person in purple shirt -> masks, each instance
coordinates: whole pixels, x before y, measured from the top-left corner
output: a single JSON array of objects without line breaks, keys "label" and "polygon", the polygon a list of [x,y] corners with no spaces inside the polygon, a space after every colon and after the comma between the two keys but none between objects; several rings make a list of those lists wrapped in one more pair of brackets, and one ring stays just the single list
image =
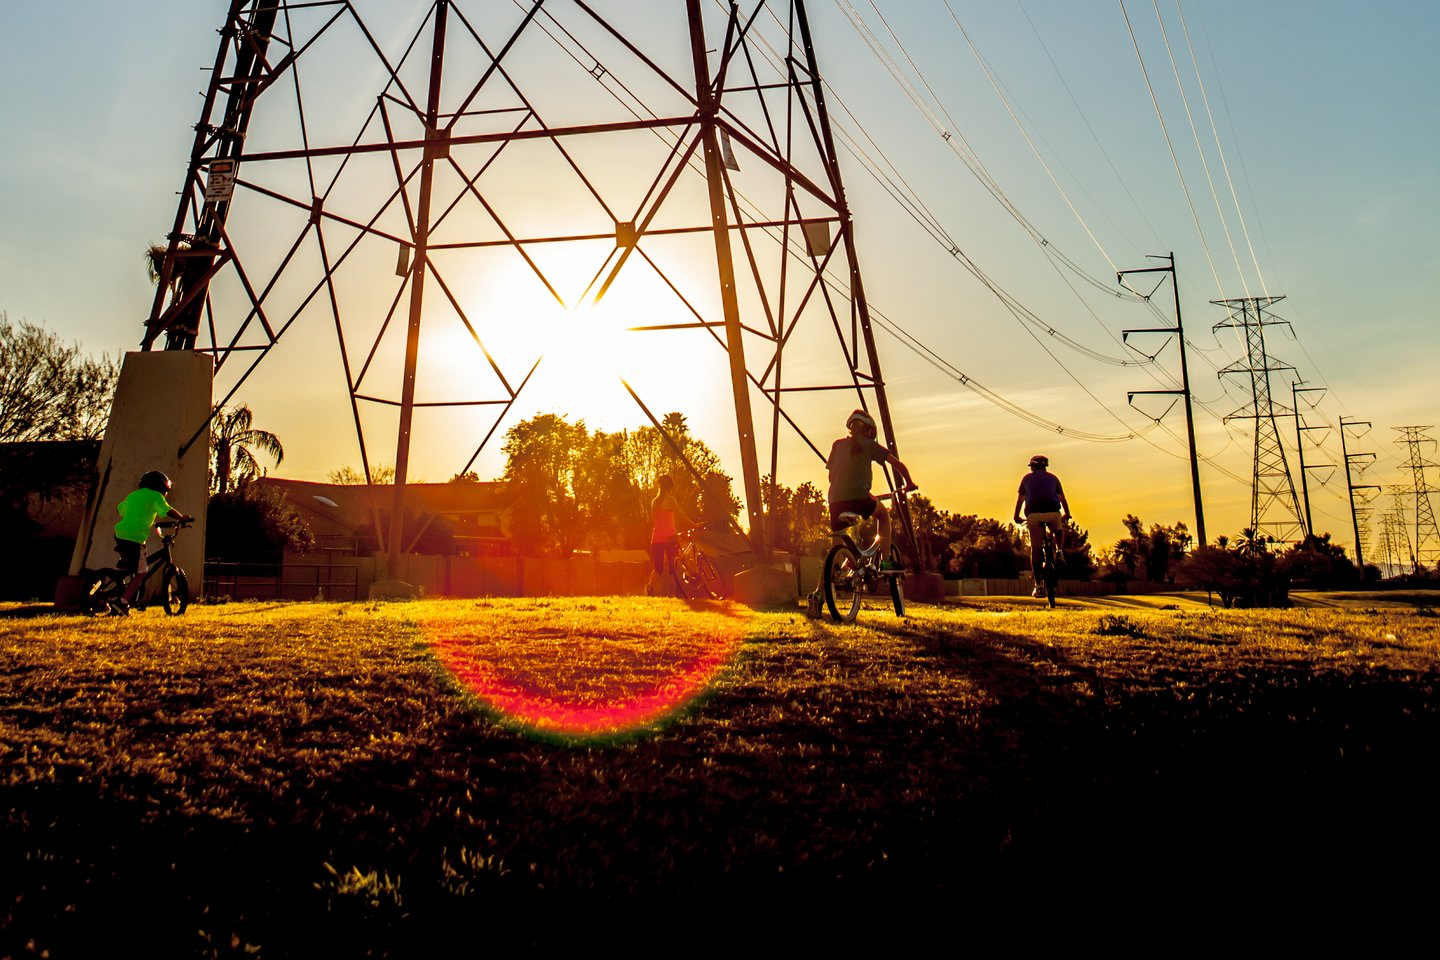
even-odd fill
[{"label": "person in purple shirt", "polygon": [[[1064,566],[1064,522],[1072,516],[1059,478],[1048,472],[1048,456],[1036,455],[1029,460],[1030,473],[1023,476],[1020,482],[1013,520],[1017,524],[1025,523],[1029,532],[1032,566],[1035,585],[1031,595],[1039,597],[1044,595],[1041,579],[1042,549],[1042,530],[1048,525],[1053,532],[1056,543],[1056,563]],[[1022,522],[1022,506],[1025,511]]]}]

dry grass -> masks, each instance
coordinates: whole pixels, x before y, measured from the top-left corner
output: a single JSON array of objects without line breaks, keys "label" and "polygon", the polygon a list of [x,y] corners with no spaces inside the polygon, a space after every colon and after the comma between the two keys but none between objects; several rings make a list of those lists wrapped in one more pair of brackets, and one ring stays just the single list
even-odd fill
[{"label": "dry grass", "polygon": [[942,905],[974,915],[1105,900],[1148,907],[1214,893],[1308,904],[1361,870],[1368,896],[1405,897],[1400,868],[1440,851],[1430,776],[1440,724],[1440,620],[1426,607],[1220,611],[1196,606],[1042,610],[1022,601],[918,609],[902,620],[875,606],[848,628],[793,615],[659,600],[602,598],[385,604],[235,604],[118,619],[0,615],[0,952],[90,956],[83,945],[138,923],[150,956],[341,956],[417,954],[485,921],[488,941],[529,945],[580,934],[562,924],[518,922],[520,911],[665,904],[650,920],[738,903],[784,910],[796,903]]}]

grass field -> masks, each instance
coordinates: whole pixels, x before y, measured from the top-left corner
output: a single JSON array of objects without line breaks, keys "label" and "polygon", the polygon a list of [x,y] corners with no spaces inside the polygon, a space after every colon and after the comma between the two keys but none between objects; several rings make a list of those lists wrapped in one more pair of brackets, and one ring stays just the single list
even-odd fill
[{"label": "grass field", "polygon": [[222,605],[93,620],[0,606],[0,956],[98,957],[129,941],[145,956],[474,956],[495,948],[606,943],[619,917],[642,934],[683,918],[702,937],[729,937],[758,914],[782,917],[800,941],[848,937],[881,920],[908,930],[1094,910],[1108,918],[1203,917],[1241,904],[1271,917],[1384,908],[1394,924],[1432,899],[1440,833],[1433,777],[1440,731],[1440,620],[1427,605],[1393,597],[1301,597],[1306,606],[1284,611],[1217,611],[1182,597],[1041,608],[1025,600],[919,607],[903,620],[875,605],[848,627],[789,613],[627,598]]}]

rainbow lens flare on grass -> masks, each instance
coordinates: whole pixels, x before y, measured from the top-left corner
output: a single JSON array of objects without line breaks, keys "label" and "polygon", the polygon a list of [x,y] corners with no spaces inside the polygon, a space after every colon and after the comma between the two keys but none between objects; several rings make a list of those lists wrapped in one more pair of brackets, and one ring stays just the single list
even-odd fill
[{"label": "rainbow lens flare on grass", "polygon": [[[749,618],[744,608],[649,598],[600,597],[508,601],[502,606],[486,601],[438,608],[419,623],[441,666],[502,723],[527,734],[569,741],[606,741],[657,728],[679,714],[711,688],[742,648]],[[495,616],[484,616],[485,607],[493,607]]]}]

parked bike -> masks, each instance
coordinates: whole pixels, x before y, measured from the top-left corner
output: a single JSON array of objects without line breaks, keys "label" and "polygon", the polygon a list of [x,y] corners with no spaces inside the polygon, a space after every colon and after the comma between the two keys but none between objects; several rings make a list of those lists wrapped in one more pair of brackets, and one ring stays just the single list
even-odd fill
[{"label": "parked bike", "polygon": [[685,599],[725,599],[729,593],[715,563],[701,548],[696,533],[706,526],[702,523],[689,530],[678,534],[679,549],[674,564],[674,574],[679,591]]}]

